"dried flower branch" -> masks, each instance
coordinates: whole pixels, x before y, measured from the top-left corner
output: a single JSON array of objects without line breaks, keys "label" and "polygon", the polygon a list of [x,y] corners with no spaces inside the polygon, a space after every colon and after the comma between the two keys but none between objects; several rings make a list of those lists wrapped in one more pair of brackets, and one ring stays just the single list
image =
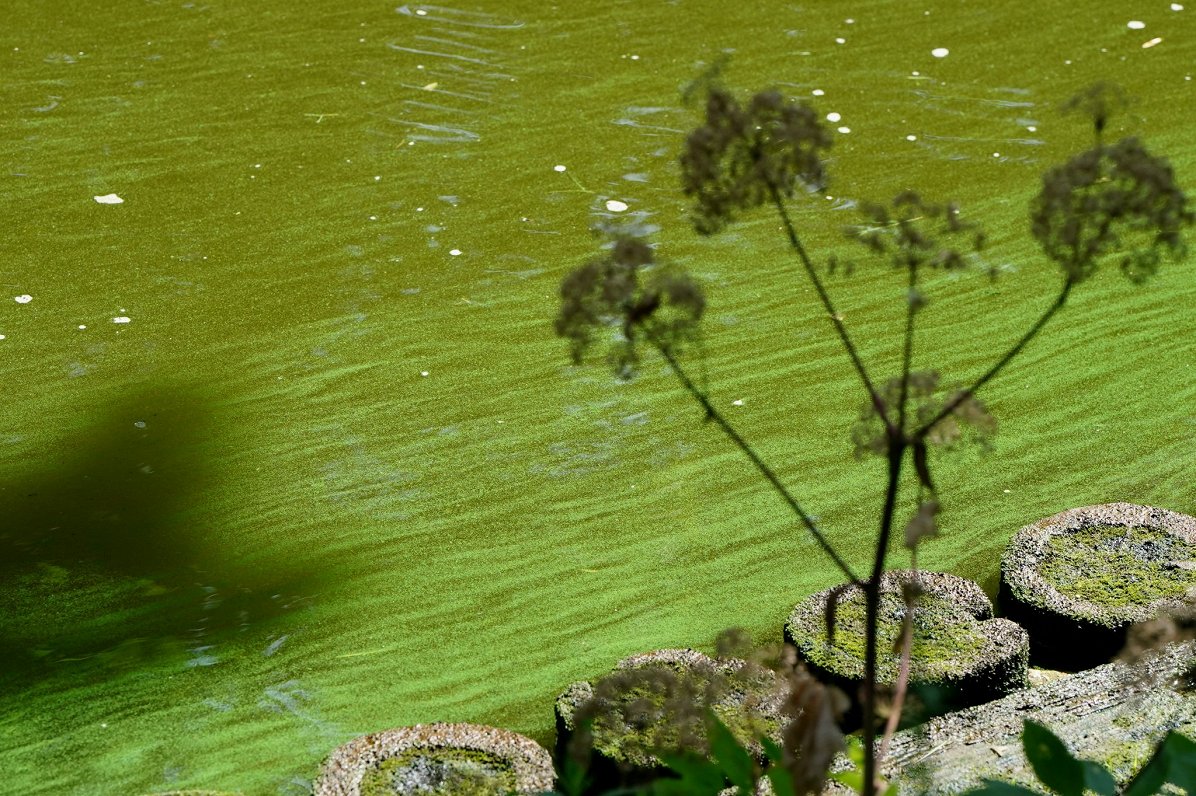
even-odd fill
[{"label": "dried flower branch", "polygon": [[705,307],[704,293],[697,281],[683,272],[656,264],[653,250],[642,239],[616,234],[608,254],[586,263],[566,276],[561,285],[562,308],[555,324],[556,334],[569,339],[573,361],[578,364],[594,342],[595,332],[604,331],[613,338],[607,357],[617,375],[627,379],[637,371],[639,360],[637,345],[649,331],[653,344],[674,349],[695,336]]},{"label": "dried flower branch", "polygon": [[711,87],[707,94],[705,123],[689,135],[681,157],[683,193],[694,199],[693,224],[698,233],[709,235],[722,229],[734,216],[735,211],[752,208],[771,200],[773,190],[791,198],[800,184],[810,190],[821,190],[825,183],[823,154],[831,145],[831,139],[811,106],[789,100],[773,89],[756,94],[745,108],[725,89]]},{"label": "dried flower branch", "polygon": [[783,732],[783,765],[792,778],[795,796],[822,793],[834,755],[845,749],[845,739],[839,724],[848,703],[847,697],[837,689],[818,682],[797,661],[793,647],[786,647],[786,664],[788,694],[782,710],[790,719]]},{"label": "dried flower branch", "polygon": [[[927,202],[914,191],[904,191],[896,196],[889,205],[867,203],[861,208],[866,222],[846,228],[848,236],[866,246],[874,253],[889,260],[895,268],[904,269],[925,267],[958,270],[966,267],[974,253],[983,249],[986,238],[978,223],[963,220],[957,203],[938,204]],[[915,295],[910,298],[921,305],[925,300]]]},{"label": "dried flower branch", "polygon": [[1049,257],[1061,266],[1067,279],[1078,284],[1091,276],[1104,256],[1117,251],[1122,272],[1134,283],[1140,283],[1156,272],[1162,253],[1178,256],[1183,254],[1182,229],[1193,224],[1196,218],[1174,177],[1173,170],[1166,160],[1152,155],[1137,138],[1126,138],[1110,146],[1098,146],[1079,154],[1044,175],[1042,189],[1031,206],[1032,231]]},{"label": "dried flower branch", "polygon": [[1063,113],[1077,112],[1088,116],[1092,119],[1098,146],[1109,118],[1116,112],[1128,107],[1129,103],[1128,97],[1122,88],[1116,84],[1104,81],[1098,81],[1075,95],[1062,105],[1061,109]]},{"label": "dried flower branch", "polygon": [[[970,393],[961,397],[961,391],[953,391],[944,395],[939,393],[939,373],[931,371],[911,372],[908,378],[908,398],[914,402],[913,418],[919,427],[932,421],[925,436],[925,441],[936,446],[949,449],[965,441],[974,442],[987,448],[997,429],[996,419],[989,413],[982,402]],[[869,401],[862,405],[859,417],[852,431],[856,458],[864,458],[868,453],[884,457],[888,454],[890,439],[873,402]],[[893,406],[900,399],[901,379],[896,377],[889,380],[880,391],[882,403],[886,406]],[[946,406],[951,406],[950,413],[940,416]]]}]

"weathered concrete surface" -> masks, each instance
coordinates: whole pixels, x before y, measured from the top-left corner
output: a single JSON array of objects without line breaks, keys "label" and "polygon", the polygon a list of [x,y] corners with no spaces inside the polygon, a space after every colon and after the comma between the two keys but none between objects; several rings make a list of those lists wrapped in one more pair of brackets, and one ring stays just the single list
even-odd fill
[{"label": "weathered concrete surface", "polygon": [[[1196,518],[1154,507],[1123,503],[1112,503],[1071,509],[1022,527],[1014,536],[1002,557],[999,601],[1003,614],[1026,629],[1030,636],[1032,664],[1074,671],[1094,666],[1115,656],[1125,642],[1127,629],[1134,623],[1147,620],[1165,609],[1175,607],[1187,588],[1196,587]],[[1123,527],[1124,533],[1108,532]]]},{"label": "weathered concrete surface", "polygon": [[1018,691],[999,700],[940,717],[895,735],[881,772],[900,783],[903,793],[955,794],[979,785],[984,777],[1029,785],[1035,782],[1022,752],[1020,736],[1025,718],[1042,723],[1064,740],[1075,755],[1104,764],[1121,784],[1129,780],[1147,759],[1162,737],[1171,729],[1196,738],[1196,642],[1185,642],[1152,654],[1135,666],[1115,662],[1059,679],[1049,684]]}]

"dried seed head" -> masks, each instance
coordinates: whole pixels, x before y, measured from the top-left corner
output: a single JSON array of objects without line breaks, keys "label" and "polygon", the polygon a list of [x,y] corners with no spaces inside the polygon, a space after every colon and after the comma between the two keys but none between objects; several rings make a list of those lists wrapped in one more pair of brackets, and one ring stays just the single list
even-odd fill
[{"label": "dried seed head", "polygon": [[557,335],[569,339],[573,361],[579,364],[594,341],[596,333],[604,333],[612,339],[606,356],[616,374],[626,378],[634,374],[639,364],[639,344],[646,339],[653,345],[672,351],[696,335],[705,306],[704,293],[696,280],[684,272],[656,263],[652,248],[640,238],[616,233],[607,253],[589,261],[565,276],[561,285],[562,308],[554,324]]},{"label": "dried seed head", "polygon": [[810,105],[795,103],[774,90],[760,92],[744,107],[725,89],[707,86],[705,123],[689,134],[681,158],[683,192],[694,199],[693,224],[700,234],[716,233],[732,220],[737,211],[753,208],[770,199],[774,193],[791,198],[800,184],[810,190],[821,190],[825,183],[823,155],[832,142]]},{"label": "dried seed head", "polygon": [[1106,255],[1119,257],[1121,270],[1134,284],[1143,282],[1156,272],[1163,253],[1181,257],[1185,249],[1181,236],[1183,229],[1194,224],[1196,217],[1175,180],[1171,165],[1164,159],[1153,156],[1137,138],[1127,138],[1109,146],[1101,145],[1079,154],[1044,175],[1042,189],[1031,205],[1031,230],[1049,257],[1060,265],[1069,281],[1079,283],[1090,277]]}]

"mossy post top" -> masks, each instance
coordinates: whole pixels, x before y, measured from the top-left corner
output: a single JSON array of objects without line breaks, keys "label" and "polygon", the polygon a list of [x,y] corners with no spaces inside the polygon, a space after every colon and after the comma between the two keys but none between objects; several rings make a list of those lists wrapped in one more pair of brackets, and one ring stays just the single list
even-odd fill
[{"label": "mossy post top", "polygon": [[1182,600],[1196,585],[1196,518],[1161,508],[1120,502],[1073,508],[1026,525],[1017,532],[1003,554],[1001,569],[1004,585],[1015,600],[1063,616],[1068,616],[1108,628],[1121,628],[1146,619]]},{"label": "mossy post top", "polygon": [[[914,682],[956,682],[1026,647],[1028,643],[1021,628],[1006,620],[994,619],[992,603],[977,583],[948,573],[895,570],[883,574],[880,636],[883,646],[890,646],[898,637],[906,610],[901,596],[903,584],[917,581],[925,592],[914,607],[914,638],[910,674]],[[794,607],[785,626],[785,635],[806,662],[835,676],[857,681],[863,677],[863,591],[854,586],[841,591],[837,599],[835,644],[828,643],[827,610],[834,588],[813,595]],[[896,678],[898,655],[881,656],[878,673],[881,680],[889,683]]]}]

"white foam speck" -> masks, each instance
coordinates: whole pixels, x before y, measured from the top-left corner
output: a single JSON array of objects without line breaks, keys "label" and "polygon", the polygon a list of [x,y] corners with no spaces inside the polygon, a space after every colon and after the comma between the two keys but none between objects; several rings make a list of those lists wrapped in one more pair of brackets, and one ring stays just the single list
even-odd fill
[{"label": "white foam speck", "polygon": [[23,294],[14,297],[15,301],[20,304],[26,304],[32,302],[32,296],[28,294]]},{"label": "white foam speck", "polygon": [[375,181],[379,181],[383,178],[379,175],[376,175],[374,178]]},{"label": "white foam speck", "polygon": [[920,76],[920,72],[916,70],[911,72],[912,76],[916,77]]},{"label": "white foam speck", "polygon": [[554,171],[559,172],[565,172],[567,166],[559,164],[553,167]]},{"label": "white foam speck", "polygon": [[87,326],[82,324],[77,327],[80,330],[84,330],[88,327]]},{"label": "white foam speck", "polygon": [[425,370],[420,372],[421,377],[428,377],[430,374],[430,372]]},{"label": "white foam speck", "polygon": [[377,220],[377,216],[376,215],[372,215],[368,217],[370,221],[375,221]]},{"label": "white foam speck", "polygon": [[906,136],[906,140],[911,142],[917,140],[917,136],[912,134]]},{"label": "white foam speck", "polygon": [[416,15],[422,16],[426,16],[427,12],[426,10],[422,9],[418,9],[415,11]]},{"label": "white foam speck", "polygon": [[424,208],[422,207],[418,207],[414,210],[416,210],[416,212],[423,212],[424,210]]},{"label": "white foam speck", "polygon": [[641,57],[637,54],[633,54],[629,56],[631,60],[639,60],[640,58]]},{"label": "white foam speck", "polygon": [[135,421],[133,424],[136,428],[143,429],[147,426],[145,421]]},{"label": "white foam speck", "polygon": [[131,322],[131,318],[127,316],[117,316],[112,318],[112,322],[116,324],[126,324]]},{"label": "white foam speck", "polygon": [[831,122],[837,122],[841,120],[841,115],[836,112],[832,112],[827,114],[826,119]]},{"label": "white foam speck", "polygon": [[745,402],[741,399],[737,399],[733,401],[732,400],[732,405],[737,406],[743,406]]},{"label": "white foam speck", "polygon": [[813,96],[822,96],[825,94],[824,90],[820,89],[815,89],[811,92]]},{"label": "white foam speck", "polygon": [[0,340],[2,340],[6,339],[6,336],[2,334],[0,334]]},{"label": "white foam speck", "polygon": [[1138,20],[1132,20],[1127,23],[1127,28],[1135,30],[1140,30],[1145,28],[1145,22]]},{"label": "white foam speck", "polygon": [[124,201],[121,197],[114,193],[103,195],[98,195],[93,197],[95,202],[102,204],[122,204]]},{"label": "white foam speck", "polygon": [[605,206],[608,211],[615,212],[622,212],[628,209],[628,205],[624,202],[612,199],[605,202]]},{"label": "white foam speck", "polygon": [[1179,3],[1171,3],[1169,8],[1173,11],[1182,11],[1185,7]]},{"label": "white foam speck", "polygon": [[998,158],[1000,157],[1000,153],[998,152],[994,152],[991,157]]},{"label": "white foam speck", "polygon": [[1162,42],[1164,40],[1160,37],[1156,37],[1142,44],[1142,48],[1145,49],[1153,47]]},{"label": "white foam speck", "polygon": [[841,45],[846,43],[846,39],[841,37],[837,37],[835,40],[836,43]]},{"label": "white foam speck", "polygon": [[846,126],[841,126],[837,128],[838,132],[842,134],[847,134],[851,132],[850,128]]},{"label": "white foam speck", "polygon": [[450,250],[449,254],[452,256],[458,256],[462,254],[462,251],[454,248],[454,249]]},{"label": "white foam speck", "polygon": [[948,48],[940,47],[932,50],[931,53],[933,57],[939,58],[943,58],[950,54]]},{"label": "white foam speck", "polygon": [[852,18],[849,18],[845,19],[845,24],[854,24],[855,20]]},{"label": "white foam speck", "polygon": [[1027,131],[1032,132],[1036,132],[1038,127],[1031,125],[1026,127]]}]

